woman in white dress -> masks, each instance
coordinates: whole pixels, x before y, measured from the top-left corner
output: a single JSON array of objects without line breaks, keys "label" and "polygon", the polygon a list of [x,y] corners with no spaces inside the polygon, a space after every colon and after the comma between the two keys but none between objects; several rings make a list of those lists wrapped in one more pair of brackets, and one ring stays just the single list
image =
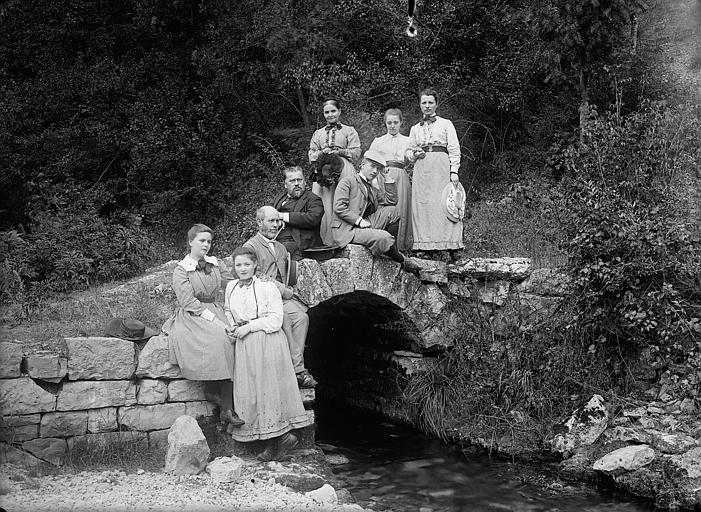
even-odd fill
[{"label": "woman in white dress", "polygon": [[324,215],[320,227],[320,235],[324,243],[328,246],[333,245],[333,237],[331,227],[333,216],[333,200],[337,182],[344,177],[355,175],[354,163],[358,163],[361,155],[360,141],[357,131],[351,126],[341,124],[339,120],[341,116],[340,104],[338,100],[331,98],[325,101],[323,105],[323,114],[327,125],[315,131],[311,139],[308,154],[310,163],[316,164],[321,155],[337,156],[342,162],[342,169],[336,183],[328,183],[322,184],[316,181],[312,184],[312,192],[320,197],[324,205]]},{"label": "woman in white dress", "polygon": [[238,278],[228,283],[225,294],[225,310],[230,323],[235,326],[232,333],[235,342],[234,397],[237,411],[245,424],[231,432],[233,439],[242,442],[262,440],[268,441],[266,448],[257,456],[265,461],[281,458],[298,444],[297,438],[289,431],[310,425],[312,421],[305,412],[299,392],[286,337],[282,330],[283,314],[282,297],[273,281],[262,281],[256,277],[257,259],[255,252],[247,247],[239,247],[233,253],[234,269]]},{"label": "woman in white dress", "polygon": [[370,146],[369,150],[378,152],[385,158],[387,165],[381,173],[376,178],[379,188],[384,191],[386,200],[385,205],[397,206],[400,214],[400,221],[398,233],[396,239],[397,248],[401,251],[412,249],[411,200],[411,182],[406,170],[409,162],[406,158],[406,152],[409,146],[409,137],[400,133],[402,121],[402,112],[398,109],[389,109],[385,112],[384,119],[387,133],[374,139]]},{"label": "woman in white dress", "polygon": [[447,184],[452,183],[455,188],[459,182],[458,173],[461,155],[459,142],[453,123],[449,120],[436,115],[438,96],[435,90],[427,89],[420,92],[420,104],[423,115],[422,120],[411,128],[409,138],[409,147],[406,152],[407,160],[414,162],[411,209],[413,240],[413,251],[449,251],[451,259],[455,259],[457,251],[464,248],[463,237],[463,224],[461,220],[455,221],[447,217],[441,204],[443,191]]}]

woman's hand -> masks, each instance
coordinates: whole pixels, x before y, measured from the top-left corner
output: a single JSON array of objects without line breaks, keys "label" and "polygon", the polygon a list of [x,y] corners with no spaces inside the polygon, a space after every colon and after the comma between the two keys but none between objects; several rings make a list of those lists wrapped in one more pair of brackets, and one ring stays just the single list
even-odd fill
[{"label": "woman's hand", "polygon": [[420,148],[418,148],[413,151],[414,160],[422,159],[425,158],[426,154],[424,150]]},{"label": "woman's hand", "polygon": [[281,293],[282,300],[283,299],[288,300],[292,298],[294,295],[294,291],[292,287],[288,286],[287,285]]},{"label": "woman's hand", "polygon": [[235,335],[235,328],[226,328],[225,331],[230,340],[231,343],[235,343],[236,340]]},{"label": "woman's hand", "polygon": [[322,153],[327,154],[331,154],[336,152],[337,151],[329,147],[325,147],[324,149],[323,147]]},{"label": "woman's hand", "polygon": [[235,328],[233,333],[236,341],[244,339],[249,333],[250,335],[251,329],[250,324],[244,324],[246,325],[239,326]]},{"label": "woman's hand", "polygon": [[458,182],[459,184],[459,177],[457,173],[453,172],[451,172],[450,175],[450,180],[453,185],[457,185]]}]

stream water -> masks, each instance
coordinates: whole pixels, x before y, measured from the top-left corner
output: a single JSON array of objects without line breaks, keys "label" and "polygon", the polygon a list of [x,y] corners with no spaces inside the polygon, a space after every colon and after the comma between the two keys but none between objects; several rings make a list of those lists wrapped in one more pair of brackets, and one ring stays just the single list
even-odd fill
[{"label": "stream water", "polygon": [[[556,477],[543,475],[538,468],[491,459],[485,456],[467,456],[459,449],[428,438],[415,430],[389,423],[371,413],[345,408],[318,407],[317,412],[317,442],[333,463],[334,474],[342,481],[361,506],[378,510],[432,512],[476,511],[554,512],[638,512],[655,510],[651,504],[626,497],[603,494],[593,489],[573,487],[558,482]],[[539,484],[530,483],[537,480]]]}]

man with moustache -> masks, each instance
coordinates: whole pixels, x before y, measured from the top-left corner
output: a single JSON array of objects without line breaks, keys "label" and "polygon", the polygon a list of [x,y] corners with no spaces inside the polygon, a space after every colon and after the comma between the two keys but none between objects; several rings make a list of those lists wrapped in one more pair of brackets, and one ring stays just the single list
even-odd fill
[{"label": "man with moustache", "polygon": [[258,233],[242,245],[254,249],[258,262],[257,274],[266,277],[275,282],[283,300],[283,323],[282,328],[287,337],[291,357],[298,383],[300,388],[308,388],[316,386],[317,382],[304,366],[304,351],[309,322],[307,308],[294,294],[293,287],[296,283],[296,268],[297,262],[291,258],[285,246],[276,239],[282,227],[282,221],[279,213],[273,206],[263,206],[257,210],[256,215]]},{"label": "man with moustache", "polygon": [[287,167],[283,171],[285,178],[284,182],[285,190],[273,203],[285,225],[278,235],[277,240],[285,246],[293,259],[298,260],[302,258],[303,251],[312,247],[317,247],[322,245],[320,234],[320,226],[324,212],[323,202],[320,197],[310,191],[306,190],[305,178],[301,166]]}]

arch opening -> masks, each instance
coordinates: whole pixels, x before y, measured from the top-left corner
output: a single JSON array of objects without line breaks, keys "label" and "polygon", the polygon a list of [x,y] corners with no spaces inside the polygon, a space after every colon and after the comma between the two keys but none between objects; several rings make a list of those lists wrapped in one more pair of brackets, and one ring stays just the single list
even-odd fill
[{"label": "arch opening", "polygon": [[406,358],[419,359],[423,357],[418,351],[419,343],[419,331],[403,310],[384,297],[365,291],[356,291],[342,295],[336,296],[317,305],[309,310],[310,324],[305,355],[306,365],[319,382],[316,393],[316,409],[335,410],[339,407],[349,406],[378,412],[390,418],[405,421],[409,419],[402,400],[402,392],[407,380]]}]

